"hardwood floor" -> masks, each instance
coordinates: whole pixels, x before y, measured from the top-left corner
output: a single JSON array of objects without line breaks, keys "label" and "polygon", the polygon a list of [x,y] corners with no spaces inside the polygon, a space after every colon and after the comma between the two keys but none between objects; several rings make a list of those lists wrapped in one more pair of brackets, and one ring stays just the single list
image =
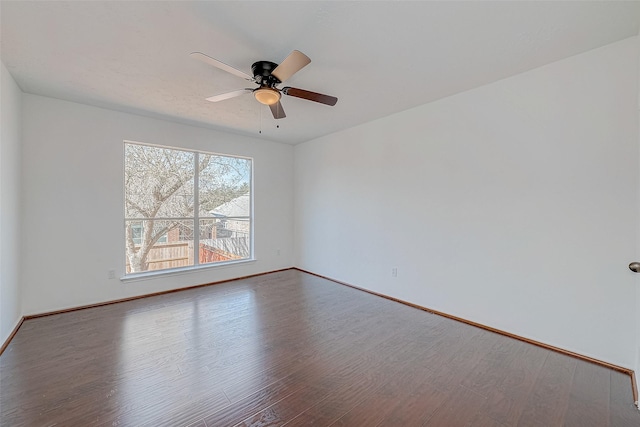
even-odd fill
[{"label": "hardwood floor", "polygon": [[301,426],[640,426],[640,412],[633,406],[630,377],[625,374],[394,302],[295,270],[290,270],[237,281],[25,321],[0,359],[0,426],[25,426]]}]

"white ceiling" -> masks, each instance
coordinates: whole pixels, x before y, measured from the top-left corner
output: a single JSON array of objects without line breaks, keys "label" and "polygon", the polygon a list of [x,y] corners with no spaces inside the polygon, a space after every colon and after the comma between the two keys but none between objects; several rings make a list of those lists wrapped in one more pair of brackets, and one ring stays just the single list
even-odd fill
[{"label": "white ceiling", "polygon": [[[1,59],[23,91],[67,100],[173,120],[293,144],[360,124],[515,74],[638,34],[640,15],[640,2],[590,1],[550,2],[306,2],[154,2],[142,1],[14,2],[1,0]],[[249,94],[217,103],[206,102],[205,97],[247,87],[245,80],[189,58],[189,52],[200,51],[251,74],[250,65],[260,59],[278,63],[295,48],[310,56],[313,62],[287,81],[288,85],[339,97],[335,108],[287,96],[282,101],[287,117],[278,121]]]}]

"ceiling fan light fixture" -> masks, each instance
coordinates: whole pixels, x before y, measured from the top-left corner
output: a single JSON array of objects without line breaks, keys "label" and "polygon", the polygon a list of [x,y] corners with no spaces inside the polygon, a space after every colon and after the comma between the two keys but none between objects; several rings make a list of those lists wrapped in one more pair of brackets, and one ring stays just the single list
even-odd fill
[{"label": "ceiling fan light fixture", "polygon": [[276,103],[280,100],[281,96],[280,92],[276,89],[268,88],[263,87],[263,88],[256,89],[253,93],[257,101],[265,105],[272,105]]}]

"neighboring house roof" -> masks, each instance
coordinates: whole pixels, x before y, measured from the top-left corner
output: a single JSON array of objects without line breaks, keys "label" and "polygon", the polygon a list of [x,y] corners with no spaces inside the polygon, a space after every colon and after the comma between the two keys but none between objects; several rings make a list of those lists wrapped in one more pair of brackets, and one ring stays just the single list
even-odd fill
[{"label": "neighboring house roof", "polygon": [[249,193],[246,193],[221,205],[214,209],[209,212],[215,216],[234,217],[248,217],[250,214],[251,202]]}]

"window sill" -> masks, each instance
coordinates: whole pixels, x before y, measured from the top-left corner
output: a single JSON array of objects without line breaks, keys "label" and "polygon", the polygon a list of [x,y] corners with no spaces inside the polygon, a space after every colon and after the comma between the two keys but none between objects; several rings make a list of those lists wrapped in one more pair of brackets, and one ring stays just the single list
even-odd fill
[{"label": "window sill", "polygon": [[120,278],[121,283],[125,283],[149,280],[173,276],[182,275],[204,270],[226,268],[236,266],[242,264],[249,264],[257,262],[255,258],[211,264],[171,269],[157,271],[153,271],[129,274]]}]

